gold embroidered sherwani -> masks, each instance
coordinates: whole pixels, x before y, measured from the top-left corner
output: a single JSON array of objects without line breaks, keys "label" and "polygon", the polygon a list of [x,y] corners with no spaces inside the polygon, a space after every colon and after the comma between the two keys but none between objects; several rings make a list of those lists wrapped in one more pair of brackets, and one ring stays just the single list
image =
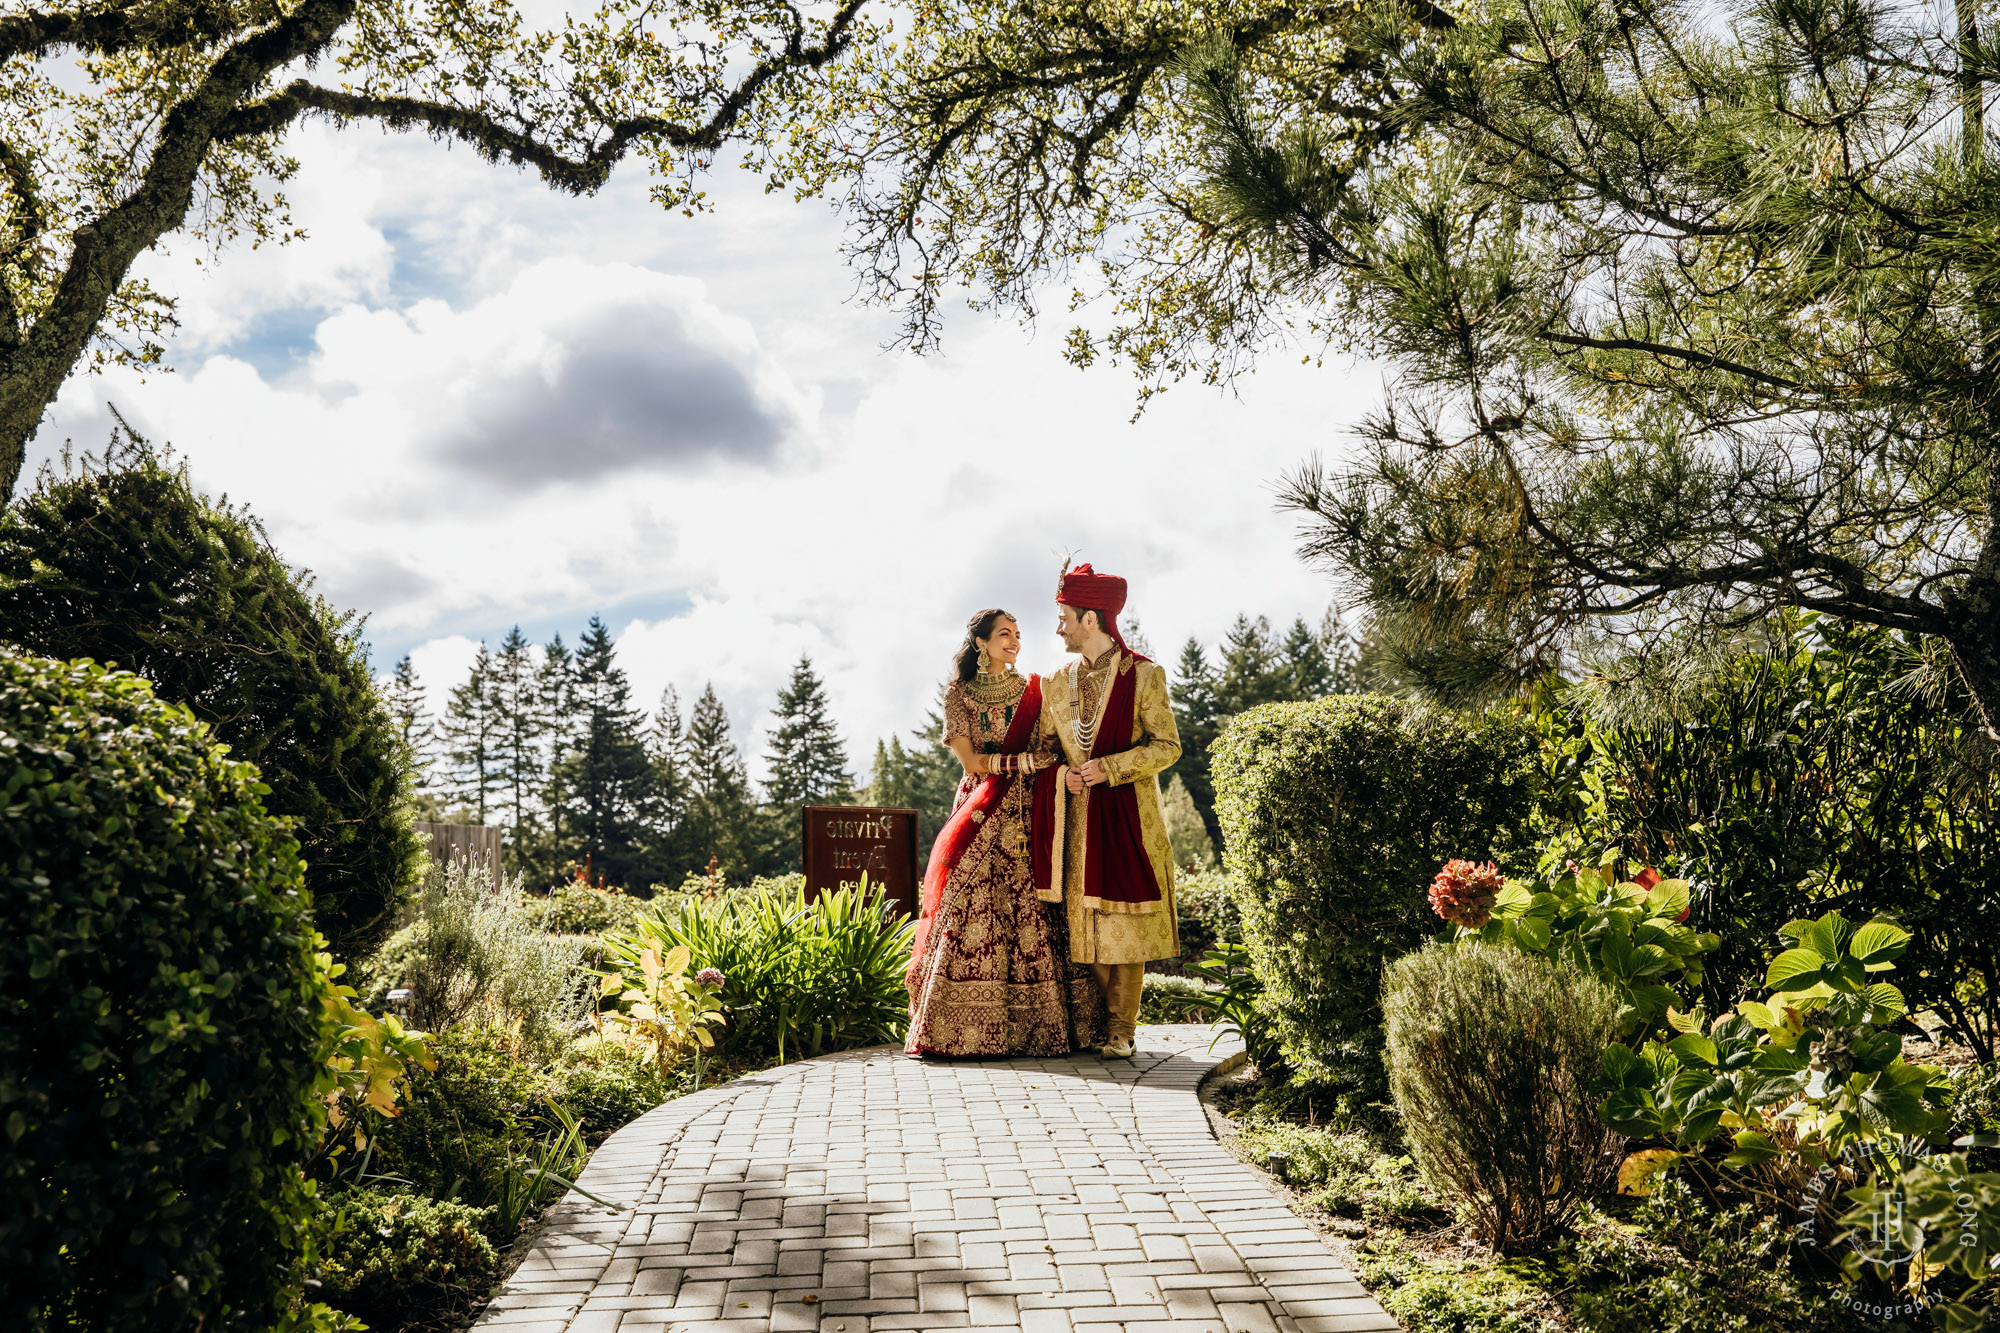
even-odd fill
[{"label": "gold embroidered sherwani", "polygon": [[[1157,775],[1177,761],[1181,750],[1163,668],[1114,647],[1095,665],[1074,661],[1045,679],[1036,748],[1053,748],[1067,768],[1079,769],[1089,760],[1075,733],[1078,720],[1088,733],[1101,718],[1112,691],[1113,672],[1137,672],[1132,748],[1099,758],[1110,785],[1135,783],[1142,839],[1162,895],[1155,903],[1085,902],[1084,884],[1086,816],[1092,787],[1077,795],[1058,788],[1062,834],[1058,859],[1068,920],[1071,960],[1083,964],[1134,964],[1180,956],[1173,885],[1174,860],[1165,828]],[[1045,773],[1044,781],[1060,781],[1060,769]]]}]

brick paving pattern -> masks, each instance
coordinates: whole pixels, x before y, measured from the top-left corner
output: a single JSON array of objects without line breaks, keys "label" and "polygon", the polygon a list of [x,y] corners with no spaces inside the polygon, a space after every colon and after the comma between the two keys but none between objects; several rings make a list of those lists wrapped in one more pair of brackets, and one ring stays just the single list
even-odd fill
[{"label": "brick paving pattern", "polygon": [[668,1103],[620,1130],[598,1150],[580,1183],[620,1211],[569,1195],[476,1327],[496,1333],[885,1333],[937,1329],[1030,1333],[1357,1333],[1398,1328],[1318,1238],[1215,1140],[1195,1092],[1202,1077],[1236,1051],[1203,1026],[1142,1027],[1139,1057],[928,1064],[888,1047],[845,1053],[762,1072]]}]

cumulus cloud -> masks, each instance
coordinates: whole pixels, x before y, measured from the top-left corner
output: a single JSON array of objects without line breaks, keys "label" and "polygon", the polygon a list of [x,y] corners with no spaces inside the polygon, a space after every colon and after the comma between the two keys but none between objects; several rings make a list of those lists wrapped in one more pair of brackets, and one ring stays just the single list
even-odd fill
[{"label": "cumulus cloud", "polygon": [[[225,354],[183,358],[184,373],[139,384],[123,372],[71,383],[35,451],[104,439],[110,399],[149,435],[180,445],[201,485],[252,505],[288,559],[315,569],[328,596],[366,612],[380,670],[409,650],[439,706],[474,654],[516,621],[573,639],[594,612],[606,612],[643,707],[674,685],[686,706],[712,680],[754,762],[772,699],[801,652],[819,665],[858,770],[879,738],[920,724],[970,613],[1001,605],[1022,616],[1028,669],[1048,670],[1065,660],[1053,632],[1053,579],[1066,549],[1133,580],[1132,613],[1167,660],[1190,634],[1213,644],[1238,611],[1318,619],[1330,590],[1295,554],[1292,522],[1272,510],[1271,482],[1316,449],[1339,449],[1342,429],[1376,399],[1372,375],[1271,363],[1235,398],[1191,387],[1165,396],[1132,423],[1133,383],[1117,371],[1075,372],[1053,339],[983,318],[960,321],[940,359],[877,353],[890,318],[844,305],[837,221],[745,191],[722,201],[722,218],[662,221],[638,174],[594,201],[557,200],[534,182],[422,144],[386,141],[359,154],[385,192],[361,221],[392,238],[398,273],[445,252],[460,257],[420,301],[383,294],[361,276],[313,328],[309,355],[280,377]],[[224,302],[232,312],[295,299],[276,286]],[[822,387],[837,387],[842,411],[822,412]]]},{"label": "cumulus cloud", "polygon": [[768,464],[810,413],[806,405],[761,350],[747,325],[717,312],[695,283],[638,270],[557,263],[541,266],[504,296],[483,303],[460,318],[470,353],[462,377],[447,392],[462,415],[437,442],[437,456],[488,482],[532,489],[554,482],[577,484],[636,468],[677,469],[716,459]]}]

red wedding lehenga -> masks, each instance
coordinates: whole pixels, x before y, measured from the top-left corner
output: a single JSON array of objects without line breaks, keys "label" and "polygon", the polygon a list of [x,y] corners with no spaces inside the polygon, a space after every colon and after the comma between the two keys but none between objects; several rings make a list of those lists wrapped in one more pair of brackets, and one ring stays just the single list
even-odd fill
[{"label": "red wedding lehenga", "polygon": [[[957,1057],[1022,1055],[1056,1056],[1103,1043],[1104,1005],[1093,977],[1069,961],[1063,903],[1044,904],[1038,895],[1030,851],[1034,783],[1053,773],[967,775],[958,790],[952,817],[939,833],[931,854],[913,960],[905,977],[912,1017],[905,1049],[912,1054]],[[998,673],[946,688],[944,737],[967,736],[981,754],[1024,754],[1035,733],[1041,698],[1039,678]]]}]

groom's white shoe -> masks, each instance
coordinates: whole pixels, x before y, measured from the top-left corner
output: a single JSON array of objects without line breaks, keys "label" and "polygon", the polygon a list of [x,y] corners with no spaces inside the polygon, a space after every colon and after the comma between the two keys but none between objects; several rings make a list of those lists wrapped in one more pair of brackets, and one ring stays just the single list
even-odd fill
[{"label": "groom's white shoe", "polygon": [[1107,1043],[1099,1048],[1099,1054],[1104,1057],[1111,1058],[1130,1059],[1134,1054],[1134,1045],[1130,1040],[1119,1043]]}]

